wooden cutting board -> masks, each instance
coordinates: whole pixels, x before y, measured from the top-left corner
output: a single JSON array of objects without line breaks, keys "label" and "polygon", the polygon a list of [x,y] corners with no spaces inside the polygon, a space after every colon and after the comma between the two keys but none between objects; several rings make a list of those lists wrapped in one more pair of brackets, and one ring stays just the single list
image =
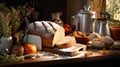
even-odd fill
[{"label": "wooden cutting board", "polygon": [[86,47],[88,46],[81,44],[77,43],[77,44],[69,48],[61,48],[63,49],[59,48],[42,48],[42,51],[50,52],[61,55],[68,56],[75,56],[79,54],[84,51],[86,51]]}]

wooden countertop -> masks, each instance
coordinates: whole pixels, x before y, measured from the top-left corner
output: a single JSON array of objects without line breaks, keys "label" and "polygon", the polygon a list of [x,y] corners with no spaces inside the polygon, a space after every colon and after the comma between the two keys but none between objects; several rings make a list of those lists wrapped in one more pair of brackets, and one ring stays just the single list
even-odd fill
[{"label": "wooden countertop", "polygon": [[[99,65],[102,66],[103,64],[110,65],[110,66],[114,64],[116,65],[120,63],[120,50],[97,50],[89,49],[86,51],[82,52],[78,55],[72,57],[68,56],[58,56],[51,54],[47,53],[49,52],[46,53],[42,51],[38,52],[43,55],[39,58],[35,59],[28,59],[23,61],[19,63],[15,63],[6,65],[1,65],[0,67],[21,67],[23,66],[28,67],[26,66],[33,67],[42,67],[40,66],[44,67],[42,66],[46,67],[55,66],[59,67],[60,65],[60,67],[66,65],[70,66],[69,65],[75,66],[78,65],[79,67],[79,65],[84,67],[84,66],[86,67],[90,65],[92,67]],[[48,54],[49,55],[44,55],[44,54]]]},{"label": "wooden countertop", "polygon": [[99,62],[97,63],[101,62],[99,63],[106,61],[107,61],[107,63],[111,62],[112,61],[113,63],[113,60],[115,64],[117,60],[118,61],[120,62],[119,59],[120,61],[120,51],[119,53],[115,54],[117,53],[113,54],[105,55],[99,55],[95,56],[94,54],[94,56],[86,57],[81,57],[83,56],[79,57],[80,56],[72,57],[68,57],[61,59],[63,58],[59,58],[53,59],[55,58],[48,56],[50,57],[44,57],[37,59],[29,59],[24,61],[20,63],[11,64],[7,65],[3,65],[2,67],[20,67],[25,66],[28,67],[26,66],[32,67],[34,66],[37,67],[41,66],[39,67],[44,66],[52,66],[57,65],[57,67],[59,67],[59,65],[71,64],[75,64],[78,63],[82,65],[81,63],[87,63],[85,64],[93,62]]}]

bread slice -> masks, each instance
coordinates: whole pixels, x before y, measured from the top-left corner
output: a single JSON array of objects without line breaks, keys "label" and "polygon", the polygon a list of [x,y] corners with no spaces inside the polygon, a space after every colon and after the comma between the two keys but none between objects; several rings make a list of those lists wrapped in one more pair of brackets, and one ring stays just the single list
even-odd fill
[{"label": "bread slice", "polygon": [[65,36],[64,38],[55,44],[57,46],[55,47],[62,48],[68,48],[76,44],[76,42],[75,37],[71,36]]}]

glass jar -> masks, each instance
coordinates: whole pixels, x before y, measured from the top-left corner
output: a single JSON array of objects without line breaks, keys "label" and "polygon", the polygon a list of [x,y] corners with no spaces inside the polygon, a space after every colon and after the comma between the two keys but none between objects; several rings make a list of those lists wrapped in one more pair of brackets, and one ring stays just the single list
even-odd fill
[{"label": "glass jar", "polygon": [[62,12],[55,12],[57,13],[52,13],[52,17],[51,21],[56,23],[60,25],[61,26],[63,26],[63,22],[60,17],[61,14],[62,16]]}]

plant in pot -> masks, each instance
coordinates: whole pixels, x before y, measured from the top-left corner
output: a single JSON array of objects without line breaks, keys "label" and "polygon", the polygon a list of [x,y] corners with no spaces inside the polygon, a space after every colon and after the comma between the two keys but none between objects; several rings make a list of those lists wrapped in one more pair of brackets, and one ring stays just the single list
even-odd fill
[{"label": "plant in pot", "polygon": [[4,4],[6,3],[0,3],[0,42],[1,40],[0,45],[0,50],[7,48],[10,50],[12,45],[14,41],[14,36],[16,33],[20,25],[22,17],[21,19],[21,16],[20,11],[21,13],[20,9],[16,9],[13,7],[9,8]]},{"label": "plant in pot", "polygon": [[12,39],[11,32],[10,19],[11,19],[10,16],[10,11],[4,4],[0,4],[0,52],[2,52],[5,48],[6,50],[6,48],[10,50],[12,45]]}]

